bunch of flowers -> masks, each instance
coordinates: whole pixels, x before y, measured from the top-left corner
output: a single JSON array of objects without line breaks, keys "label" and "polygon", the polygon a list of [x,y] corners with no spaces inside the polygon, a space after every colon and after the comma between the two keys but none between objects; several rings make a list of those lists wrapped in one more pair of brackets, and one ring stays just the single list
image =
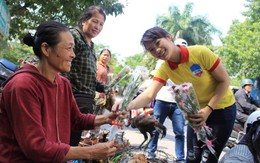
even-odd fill
[{"label": "bunch of flowers", "polygon": [[[142,66],[137,66],[131,74],[131,76],[129,80],[129,82],[123,94],[123,101],[122,105],[121,110],[125,110],[128,105],[133,99],[138,90],[139,85],[148,77],[149,73],[148,69],[146,67]],[[123,120],[118,118],[111,127],[110,132],[109,140],[112,140],[115,136],[119,129],[118,130],[117,122],[121,121]]]},{"label": "bunch of flowers", "polygon": [[[178,106],[184,114],[184,115],[191,114],[196,114],[200,110],[200,106],[194,89],[192,85],[192,83],[183,83],[183,84],[175,86],[172,87],[176,102]],[[192,123],[188,121],[189,125],[193,128],[197,136],[197,139],[205,143],[212,154],[215,155],[215,151],[212,146],[212,140],[213,142],[215,138],[214,137],[212,134],[212,129],[205,125],[201,127],[197,128],[199,127],[194,128]]]},{"label": "bunch of flowers", "polygon": [[122,104],[121,110],[125,110],[128,105],[133,99],[133,98],[136,94],[138,90],[138,88],[143,81],[146,80],[149,74],[149,72],[147,68],[143,66],[137,66],[134,70],[129,81],[129,83],[126,88],[123,95],[124,96],[123,99],[124,100]]},{"label": "bunch of flowers", "polygon": [[131,71],[131,68],[129,66],[125,66],[119,73],[116,77],[111,80],[108,85],[110,89],[111,88],[114,87],[114,86],[127,76]]}]

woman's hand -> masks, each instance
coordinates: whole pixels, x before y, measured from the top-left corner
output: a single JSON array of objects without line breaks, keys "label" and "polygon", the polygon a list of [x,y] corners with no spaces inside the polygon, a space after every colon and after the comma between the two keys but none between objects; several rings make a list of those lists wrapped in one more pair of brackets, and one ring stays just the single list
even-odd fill
[{"label": "woman's hand", "polygon": [[101,159],[105,159],[112,156],[115,156],[117,149],[115,145],[115,141],[114,140],[109,142],[103,143],[99,143],[92,146],[87,147],[87,150],[90,151],[91,156],[90,156],[91,158],[89,159],[95,159],[99,160]]},{"label": "woman's hand", "polygon": [[[106,114],[101,115],[97,115],[95,119],[94,126],[99,126],[105,124],[111,124],[112,126],[114,119],[115,121],[118,117],[118,119],[122,119],[123,120],[126,116],[126,111],[118,111],[118,108],[120,107],[116,107],[112,108],[111,112],[110,112]],[[119,123],[116,125],[122,126],[124,124],[123,121]]]},{"label": "woman's hand", "polygon": [[105,122],[112,125],[114,120],[116,120],[116,118],[120,119],[121,120],[123,121],[117,122],[118,127],[119,126],[123,126],[124,124],[123,118],[124,120],[126,117],[126,111],[114,111],[112,110],[109,114],[108,113],[105,121],[107,121]]},{"label": "woman's hand", "polygon": [[116,100],[112,107],[111,111],[114,112],[118,110],[121,110],[123,101],[123,99],[119,99],[121,100]]},{"label": "woman's hand", "polygon": [[197,114],[188,114],[186,117],[190,123],[192,127],[197,128],[201,127],[206,123],[206,119],[207,120],[209,116],[212,111],[211,109],[206,106],[206,107],[203,108],[199,110]]},{"label": "woman's hand", "polygon": [[70,149],[66,155],[64,159],[64,161],[72,160],[77,159],[90,159],[101,160],[106,159],[109,157],[115,156],[118,149],[119,148],[121,148],[121,146],[115,143],[115,140],[112,141],[103,143],[98,143],[94,145],[91,146],[81,147],[80,146],[70,147]]}]

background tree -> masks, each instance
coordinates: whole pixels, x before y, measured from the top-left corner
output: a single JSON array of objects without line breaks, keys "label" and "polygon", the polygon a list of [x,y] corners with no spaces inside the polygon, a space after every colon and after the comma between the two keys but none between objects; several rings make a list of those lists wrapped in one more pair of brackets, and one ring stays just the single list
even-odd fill
[{"label": "background tree", "polygon": [[156,59],[149,54],[147,53],[139,53],[141,54],[136,54],[132,56],[127,57],[124,62],[124,64],[129,66],[133,69],[137,66],[143,66],[148,67],[146,68],[150,71],[154,70],[156,63],[157,59]]},{"label": "background tree", "polygon": [[188,45],[202,44],[203,45],[211,45],[212,38],[211,36],[212,34],[216,34],[220,35],[222,33],[214,27],[208,20],[206,17],[200,16],[196,16],[194,17],[191,15],[194,3],[187,3],[182,13],[180,11],[178,7],[176,6],[170,6],[167,14],[160,16],[157,17],[156,22],[157,25],[165,29],[171,33],[174,37],[175,38],[181,38],[185,39],[188,43]]},{"label": "background tree", "polygon": [[235,20],[231,26],[228,32],[227,36],[222,39],[223,46],[219,48],[219,55],[221,56],[224,63],[228,70],[230,75],[235,77],[239,80],[246,78],[254,78],[260,76],[259,70],[260,68],[260,46],[259,48],[260,40],[259,38],[260,34],[260,18],[259,14],[260,8],[260,0],[248,0],[249,3],[245,6],[249,9],[245,13],[246,18],[244,22],[240,23],[239,21]]},{"label": "background tree", "polygon": [[17,61],[21,58],[24,58],[30,56],[34,56],[33,50],[32,47],[30,47],[26,45],[15,42],[11,42],[8,44],[8,48],[4,48],[0,50],[0,58],[5,58],[17,65],[19,65],[21,64]]},{"label": "background tree", "polygon": [[252,25],[251,21],[247,20],[245,22],[241,23],[237,21],[234,22],[229,31],[227,36],[223,39],[224,45],[225,46],[220,47],[220,54],[225,63],[225,64],[229,71],[229,75],[236,76],[241,79],[241,78],[250,77],[250,78],[255,77],[259,75],[260,61],[260,48],[256,45],[260,44],[259,36],[260,34],[260,23],[253,23]]},{"label": "background tree", "polygon": [[9,9],[11,18],[10,31],[10,39],[21,39],[24,33],[31,29],[35,29],[37,25],[46,20],[51,19],[59,21],[69,26],[73,26],[77,25],[78,18],[82,13],[85,9],[87,7],[91,5],[98,5],[104,8],[107,14],[114,15],[116,16],[123,13],[124,6],[116,0],[59,0],[7,0],[6,3]]},{"label": "background tree", "polygon": [[259,22],[260,18],[260,1],[258,0],[245,0],[248,2],[244,5],[249,9],[247,11],[243,13],[246,16],[252,21],[255,22]]}]

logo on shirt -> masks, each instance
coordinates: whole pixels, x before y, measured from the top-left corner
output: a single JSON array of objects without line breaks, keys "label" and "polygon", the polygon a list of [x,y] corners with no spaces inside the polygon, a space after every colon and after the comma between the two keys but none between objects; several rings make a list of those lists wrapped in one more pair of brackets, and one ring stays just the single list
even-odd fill
[{"label": "logo on shirt", "polygon": [[193,75],[200,77],[201,76],[203,72],[201,66],[198,64],[193,64],[190,68],[191,72],[192,70]]}]

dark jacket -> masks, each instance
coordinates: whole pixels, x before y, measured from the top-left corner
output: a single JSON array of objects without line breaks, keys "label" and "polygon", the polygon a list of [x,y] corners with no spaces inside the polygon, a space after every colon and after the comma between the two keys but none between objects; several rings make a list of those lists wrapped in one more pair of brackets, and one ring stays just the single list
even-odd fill
[{"label": "dark jacket", "polygon": [[236,103],[237,111],[248,115],[250,114],[258,108],[256,101],[254,101],[252,97],[246,93],[246,92],[242,87],[235,93]]}]

